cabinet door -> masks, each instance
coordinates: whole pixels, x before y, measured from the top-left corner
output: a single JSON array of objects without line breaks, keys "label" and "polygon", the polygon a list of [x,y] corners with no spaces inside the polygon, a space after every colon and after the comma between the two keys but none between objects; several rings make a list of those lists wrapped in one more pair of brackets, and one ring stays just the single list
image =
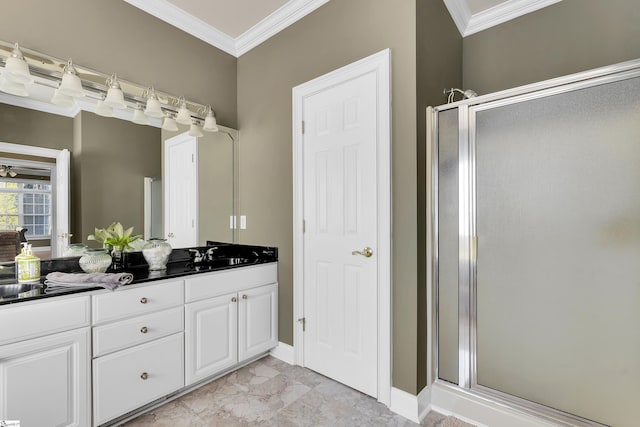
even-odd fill
[{"label": "cabinet door", "polygon": [[234,293],[185,305],[186,358],[185,362],[187,386],[191,384],[214,374],[234,365],[237,363],[237,294]]},{"label": "cabinet door", "polygon": [[9,345],[0,346],[0,384],[2,388],[0,395],[0,419],[20,420],[23,427],[56,426],[74,426],[85,427],[90,425],[89,414],[90,395],[89,382],[89,341],[90,333],[88,327]]},{"label": "cabinet door", "polygon": [[242,361],[267,351],[276,346],[278,341],[277,332],[277,285],[273,284],[239,292],[239,298],[240,303],[239,308],[239,360]]}]

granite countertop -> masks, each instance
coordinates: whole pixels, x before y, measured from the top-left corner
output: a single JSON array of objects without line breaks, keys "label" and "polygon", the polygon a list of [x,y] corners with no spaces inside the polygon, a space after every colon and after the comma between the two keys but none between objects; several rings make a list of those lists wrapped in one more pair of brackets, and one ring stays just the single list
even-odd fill
[{"label": "granite countertop", "polygon": [[[272,247],[226,244],[215,242],[208,242],[208,246],[200,247],[173,249],[166,270],[156,271],[149,271],[141,252],[133,252],[127,253],[126,266],[124,272],[133,273],[134,279],[131,285],[153,281],[177,278],[191,275],[273,262],[277,262],[277,248]],[[7,263],[0,266],[0,305],[29,301],[102,289],[101,287],[73,288],[47,293],[47,288],[44,284],[45,278],[49,272],[58,271],[72,273],[82,273],[78,263],[79,257],[69,257],[42,261],[41,266],[42,274],[40,283],[34,284],[17,284],[15,277],[15,266],[11,263]],[[196,254],[202,255],[203,259],[194,258]]]}]

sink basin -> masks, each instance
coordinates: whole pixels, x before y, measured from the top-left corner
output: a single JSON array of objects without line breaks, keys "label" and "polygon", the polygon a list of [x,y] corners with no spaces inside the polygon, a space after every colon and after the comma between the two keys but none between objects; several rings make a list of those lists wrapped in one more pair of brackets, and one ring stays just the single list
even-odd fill
[{"label": "sink basin", "polygon": [[30,296],[39,295],[42,291],[42,286],[35,284],[5,284],[0,286],[0,299],[13,298],[23,297]]}]

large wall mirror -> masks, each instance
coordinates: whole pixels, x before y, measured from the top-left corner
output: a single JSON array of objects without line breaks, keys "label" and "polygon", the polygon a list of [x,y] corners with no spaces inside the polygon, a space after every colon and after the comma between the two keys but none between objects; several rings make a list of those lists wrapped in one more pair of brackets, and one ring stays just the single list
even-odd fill
[{"label": "large wall mirror", "polygon": [[[163,143],[169,137],[188,131],[188,126],[181,126],[177,132],[162,131],[158,125],[141,125],[117,118],[102,117],[82,109],[68,110],[33,99],[18,97],[0,92],[0,141],[7,146],[15,145],[54,150],[68,150],[70,154],[70,180],[68,194],[70,243],[83,243],[95,246],[96,242],[88,242],[87,237],[94,229],[108,226],[111,222],[118,221],[127,227],[134,226],[136,234],[144,234],[148,237],[168,237],[162,226],[162,191],[156,190],[163,185]],[[220,126],[220,132],[206,133],[198,139],[198,245],[204,245],[207,240],[237,242],[235,230],[230,227],[230,218],[236,210],[237,196],[237,150],[238,134],[236,130]],[[50,205],[55,205],[57,195],[51,190],[50,175],[55,166],[55,158],[12,152],[0,151],[0,186],[20,195],[11,199],[14,205],[1,207],[14,215],[15,220],[0,224],[0,229],[12,229],[16,225],[28,228],[27,237],[43,258],[62,255],[51,242],[51,232],[56,233]]]}]

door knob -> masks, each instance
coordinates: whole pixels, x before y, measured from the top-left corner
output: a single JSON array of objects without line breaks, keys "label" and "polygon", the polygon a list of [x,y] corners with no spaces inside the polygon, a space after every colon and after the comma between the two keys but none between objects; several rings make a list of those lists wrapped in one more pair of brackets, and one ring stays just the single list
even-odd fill
[{"label": "door knob", "polygon": [[366,247],[361,251],[356,250],[352,251],[352,255],[360,255],[368,258],[372,256],[373,252],[373,251],[370,247]]}]

